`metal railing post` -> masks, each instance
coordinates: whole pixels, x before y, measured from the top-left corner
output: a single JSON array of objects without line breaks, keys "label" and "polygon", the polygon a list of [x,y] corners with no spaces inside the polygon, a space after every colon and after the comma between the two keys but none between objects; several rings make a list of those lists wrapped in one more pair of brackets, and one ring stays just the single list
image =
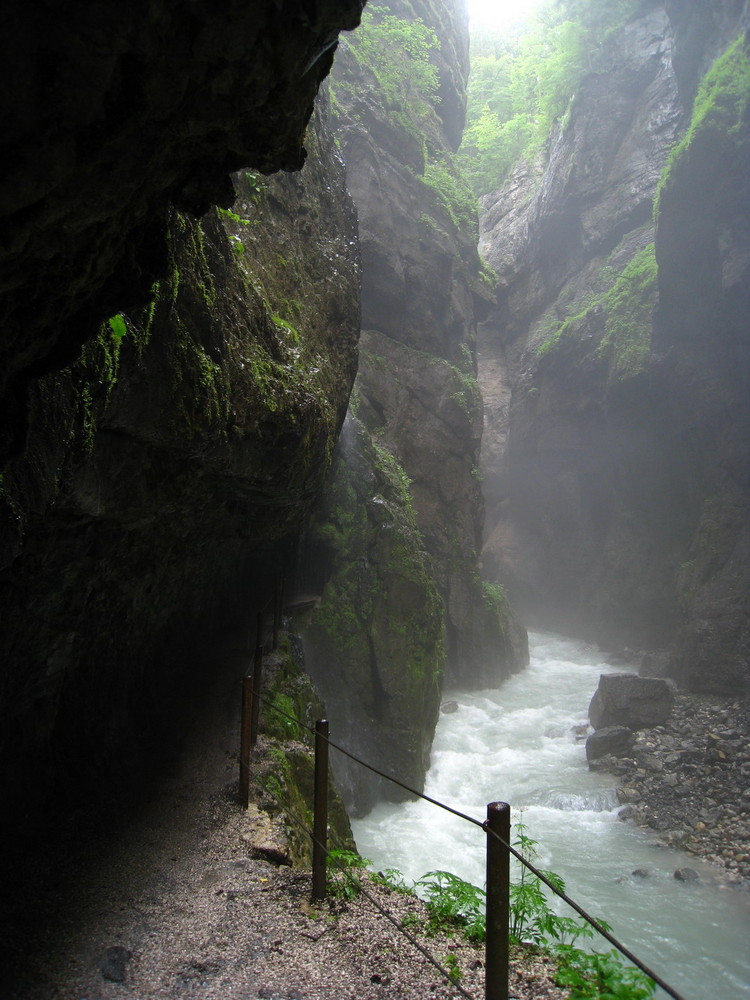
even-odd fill
[{"label": "metal railing post", "polygon": [[312,899],[317,902],[326,898],[326,873],[328,810],[328,743],[329,725],[327,720],[317,720],[315,728],[314,812],[313,827],[312,875]]},{"label": "metal railing post", "polygon": [[282,577],[278,582],[275,593],[274,604],[273,642],[273,648],[275,651],[278,647],[278,640],[282,622],[284,594],[284,581]]},{"label": "metal railing post", "polygon": [[487,853],[486,886],[487,891],[485,977],[485,1000],[508,1000],[509,960],[509,919],[510,853],[497,836],[507,845],[510,841],[510,806],[503,802],[488,803],[485,827],[487,834]]},{"label": "metal railing post", "polygon": [[251,714],[253,699],[253,679],[250,675],[243,677],[242,686],[241,742],[240,751],[240,805],[246,809],[249,803],[249,760],[250,748]]},{"label": "metal railing post", "polygon": [[259,725],[260,697],[262,685],[263,649],[260,640],[256,646],[254,664],[252,692],[252,703],[249,739],[251,748],[256,745]]}]

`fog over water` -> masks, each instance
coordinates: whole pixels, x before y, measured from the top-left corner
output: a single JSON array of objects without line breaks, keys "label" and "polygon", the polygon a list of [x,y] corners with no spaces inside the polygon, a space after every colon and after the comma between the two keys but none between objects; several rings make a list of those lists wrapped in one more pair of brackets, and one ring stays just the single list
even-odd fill
[{"label": "fog over water", "polygon": [[[529,836],[539,842],[538,866],[559,872],[566,881],[569,894],[595,916],[605,918],[621,941],[689,1000],[750,998],[750,894],[722,886],[718,870],[684,853],[657,846],[655,834],[618,819],[614,777],[588,771],[583,742],[578,741],[572,728],[587,721],[587,708],[601,673],[627,670],[605,664],[597,647],[549,633],[530,633],[531,665],[496,690],[445,693],[444,702],[456,701],[457,711],[440,716],[425,793],[482,820],[490,800],[510,801],[514,822],[522,815]],[[478,885],[484,885],[484,841],[480,830],[422,800],[399,805],[383,804],[353,825],[358,850],[378,868],[396,867],[412,880],[433,869],[447,869]],[[674,869],[686,865],[700,872],[700,882],[684,883],[674,879]],[[646,878],[631,874],[637,868],[649,871]],[[598,950],[610,950],[607,941],[594,944]]]}]

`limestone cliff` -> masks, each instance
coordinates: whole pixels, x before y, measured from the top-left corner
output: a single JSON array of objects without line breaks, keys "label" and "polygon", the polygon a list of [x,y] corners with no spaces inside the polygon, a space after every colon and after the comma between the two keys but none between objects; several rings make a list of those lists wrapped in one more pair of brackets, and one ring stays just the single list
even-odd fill
[{"label": "limestone cliff", "polygon": [[[337,134],[347,171],[347,183],[358,210],[363,268],[360,364],[353,402],[351,444],[343,450],[325,513],[333,520],[321,534],[348,532],[349,542],[317,551],[331,572],[307,642],[314,663],[326,655],[345,620],[351,647],[339,670],[349,671],[349,684],[364,695],[359,708],[342,692],[337,674],[315,673],[329,708],[365,754],[369,751],[384,768],[420,786],[426,768],[444,672],[447,684],[494,685],[525,663],[525,638],[499,589],[483,586],[477,561],[483,518],[478,462],[481,433],[481,399],[476,379],[475,339],[477,316],[487,310],[489,298],[476,249],[476,204],[451,159],[462,129],[467,58],[467,26],[462,4],[450,2],[393,2],[366,17],[361,31],[340,51],[331,81]],[[357,809],[368,805],[374,790],[356,787],[353,775],[350,782]],[[394,492],[388,467],[399,477],[403,488]],[[383,741],[382,732],[397,732],[400,739]]]},{"label": "limestone cliff", "polygon": [[355,218],[331,135],[321,117],[307,130],[308,163],[302,173],[264,178],[259,172],[303,166],[303,134],[318,84],[329,68],[338,31],[358,23],[359,2],[236,5],[216,11],[204,4],[149,3],[104,10],[100,4],[78,4],[74,16],[55,5],[21,6],[2,38],[5,80],[14,100],[3,100],[8,171],[3,176],[3,445],[7,458],[0,480],[0,661],[2,665],[0,760],[6,807],[20,825],[59,799],[72,811],[108,763],[111,783],[134,770],[140,752],[161,732],[167,716],[179,730],[183,704],[212,680],[203,648],[217,632],[245,627],[272,588],[290,543],[324,482],[354,379],[359,328],[359,268]]},{"label": "limestone cliff", "polygon": [[[750,91],[741,31],[746,5],[729,2],[715,5],[649,4],[610,40],[599,67],[584,78],[566,120],[536,164],[520,164],[502,190],[484,200],[482,248],[499,277],[501,307],[486,327],[483,349],[491,401],[485,457],[490,516],[485,562],[521,604],[561,628],[588,631],[608,641],[672,647],[672,674],[693,689],[733,690],[747,683],[749,608],[746,569],[748,510],[748,176],[747,102]],[[732,65],[712,62],[733,43]]]}]

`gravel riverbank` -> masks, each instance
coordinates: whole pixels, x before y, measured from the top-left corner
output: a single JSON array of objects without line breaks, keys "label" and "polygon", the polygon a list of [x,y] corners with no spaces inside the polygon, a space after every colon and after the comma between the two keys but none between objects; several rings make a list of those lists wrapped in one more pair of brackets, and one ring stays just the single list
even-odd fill
[{"label": "gravel riverbank", "polygon": [[640,731],[632,751],[624,758],[604,757],[592,763],[592,767],[612,772],[619,780],[618,797],[624,805],[623,816],[654,830],[662,841],[709,860],[723,869],[727,881],[750,889],[750,703],[746,700],[682,694],[677,696],[671,716],[664,725]]}]

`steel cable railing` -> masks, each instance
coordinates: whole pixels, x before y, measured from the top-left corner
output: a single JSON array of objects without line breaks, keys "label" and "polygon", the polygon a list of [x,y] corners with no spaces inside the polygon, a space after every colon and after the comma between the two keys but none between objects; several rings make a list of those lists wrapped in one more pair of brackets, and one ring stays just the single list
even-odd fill
[{"label": "steel cable railing", "polygon": [[457,989],[460,994],[468,1000],[477,1000],[466,991],[455,979],[449,970],[443,967],[438,961],[403,925],[401,921],[389,911],[365,888],[360,880],[333,854],[316,837],[313,831],[302,817],[291,807],[287,804],[282,802],[272,790],[263,785],[265,793],[270,795],[284,813],[294,820],[297,824],[325,854],[326,859],[332,863],[350,883],[357,892],[362,895],[385,917],[389,920],[414,948],[418,950],[429,963]]},{"label": "steel cable railing", "polygon": [[[322,737],[328,745],[362,767],[413,795],[463,820],[481,828],[487,835],[495,839],[521,864],[578,914],[598,933],[613,946],[629,961],[648,977],[674,1000],[686,1000],[683,996],[624,945],[595,918],[565,892],[553,883],[545,874],[526,858],[511,844],[489,828],[486,821],[482,821],[419,791],[356,756],[327,737]],[[267,699],[258,694],[257,699],[274,712],[316,736],[316,730],[289,714]]]}]

